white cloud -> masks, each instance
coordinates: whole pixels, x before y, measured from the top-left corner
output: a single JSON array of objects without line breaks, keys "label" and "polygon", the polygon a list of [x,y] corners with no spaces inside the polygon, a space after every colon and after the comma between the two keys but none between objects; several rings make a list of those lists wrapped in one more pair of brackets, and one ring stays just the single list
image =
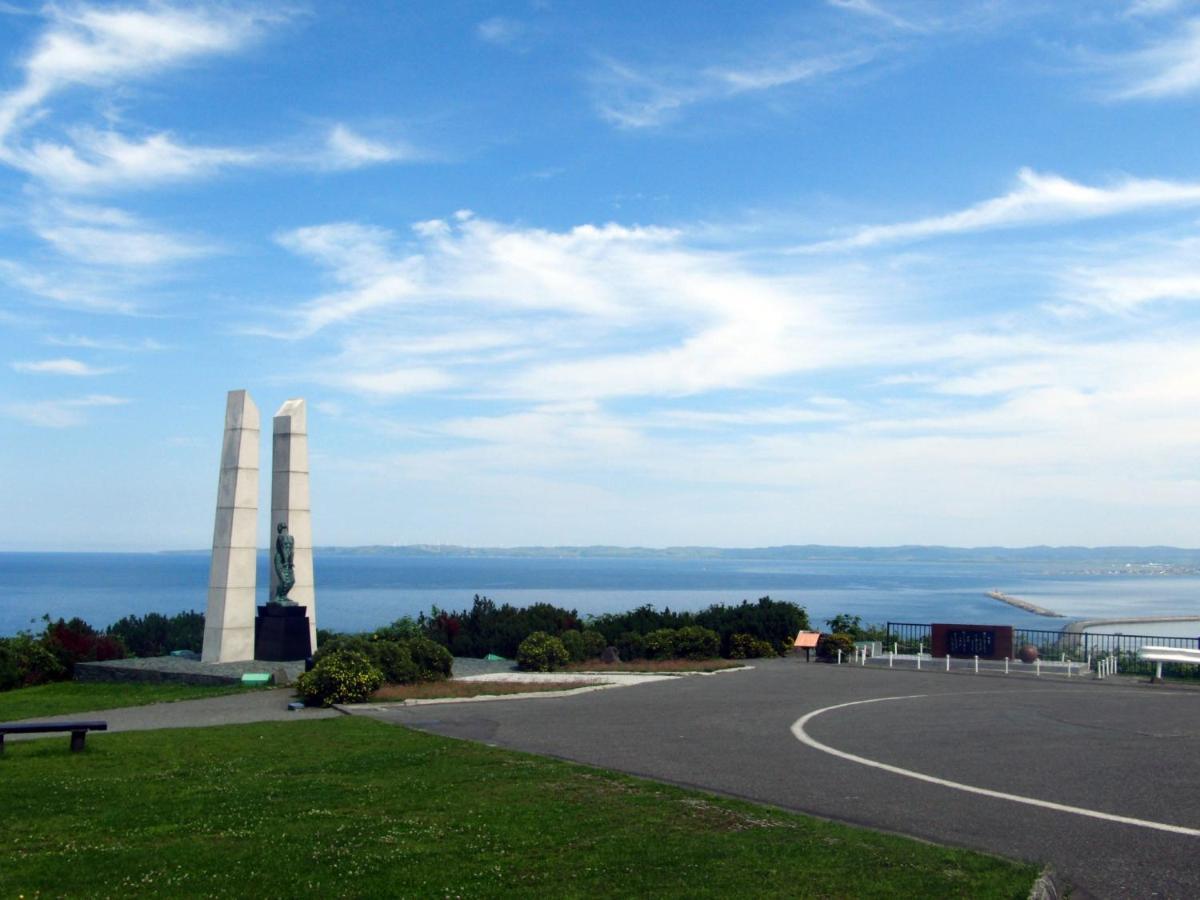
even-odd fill
[{"label": "white cloud", "polygon": [[1161,301],[1200,301],[1200,238],[1187,238],[1170,242],[1152,249],[1130,251],[1125,248],[1103,245],[1092,254],[1104,261],[1071,266],[1061,277],[1058,312],[1068,315],[1088,310],[1111,314],[1130,314]]},{"label": "white cloud", "polygon": [[215,147],[199,147],[180,144],[172,135],[160,132],[135,141],[113,131],[98,132],[88,129],[79,129],[74,132],[72,144],[36,140],[28,146],[7,151],[7,162],[61,191],[86,192],[124,188],[142,189],[165,183],[192,180],[210,175],[228,166],[259,164],[265,161],[266,155],[260,151]]},{"label": "white cloud", "polygon": [[832,6],[884,22],[896,28],[903,30],[922,30],[922,27],[888,9],[884,6],[871,0],[826,0]]},{"label": "white cloud", "polygon": [[1075,182],[1054,174],[1041,174],[1026,168],[1018,172],[1018,186],[1009,193],[952,213],[901,223],[862,227],[848,237],[826,241],[797,248],[801,252],[848,250],[963,233],[1102,217],[1140,211],[1200,205],[1200,183],[1128,178],[1109,187],[1095,187]]},{"label": "white cloud", "polygon": [[63,307],[93,312],[134,314],[139,305],[128,297],[137,284],[124,279],[112,279],[111,270],[99,272],[48,271],[43,267],[36,268],[9,260],[0,259],[0,278],[28,293],[45,299]]},{"label": "white cloud", "polygon": [[51,22],[24,64],[25,80],[22,86],[0,98],[0,140],[53,94],[72,85],[102,86],[124,79],[146,77],[162,70],[202,56],[233,51],[252,39],[263,25],[278,18],[276,14],[217,6],[184,7],[159,3],[145,8],[101,8],[79,5],[47,7]]},{"label": "white cloud", "polygon": [[1200,18],[1178,23],[1171,36],[1127,55],[1110,60],[1109,64],[1120,83],[1110,96],[1120,100],[1157,99],[1190,95],[1200,91]]},{"label": "white cloud", "polygon": [[36,402],[11,403],[0,406],[0,412],[10,417],[38,427],[55,428],[81,427],[88,422],[87,410],[91,409],[124,405],[130,401],[126,398],[108,395],[88,395],[84,397]]},{"label": "white cloud", "polygon": [[[412,365],[414,358],[427,358],[442,365],[483,366],[466,380],[483,393],[545,400],[630,395],[677,395],[755,384],[776,376],[829,365],[854,364],[875,337],[872,330],[851,325],[853,304],[823,281],[780,280],[746,271],[735,258],[686,246],[677,232],[661,229],[585,225],[559,232],[508,226],[462,214],[454,221],[420,222],[406,246],[385,230],[348,222],[302,229],[280,236],[283,245],[328,267],[339,288],[298,306],[299,322],[285,336],[299,338],[336,326],[347,345],[333,364],[336,383],[366,391],[400,391],[446,387],[449,378]],[[444,340],[460,328],[484,355],[455,359],[432,357],[410,346],[414,338]],[[483,315],[489,326],[481,332],[477,323]],[[464,350],[450,343],[446,353]]]},{"label": "white cloud", "polygon": [[591,76],[598,110],[602,117],[618,127],[634,129],[661,126],[686,107],[823,79],[836,73],[861,66],[873,58],[873,50],[863,48],[839,53],[814,53],[810,55],[785,57],[766,64],[757,62],[734,66],[707,66],[693,70],[666,69],[655,72],[641,70],[629,64],[608,60]]},{"label": "white cloud", "polygon": [[38,361],[19,361],[11,363],[11,367],[17,372],[29,374],[43,374],[64,375],[82,377],[92,377],[112,373],[113,369],[96,367],[78,360],[70,358],[58,358]]},{"label": "white cloud", "polygon": [[527,26],[522,22],[505,16],[495,16],[479,23],[476,28],[476,35],[485,42],[502,46],[508,46],[520,40],[527,32]]},{"label": "white cloud", "polygon": [[63,336],[47,336],[44,343],[54,346],[80,348],[121,352],[158,352],[171,349],[157,340],[147,338],[140,341],[131,341],[119,339],[100,339],[81,335],[72,334]]},{"label": "white cloud", "polygon": [[324,163],[331,168],[340,169],[352,169],[370,165],[414,159],[417,154],[412,148],[405,144],[397,142],[384,143],[366,138],[356,133],[343,124],[337,124],[330,130],[327,140],[327,154],[324,158]]},{"label": "white cloud", "polygon": [[32,223],[33,231],[67,258],[94,265],[112,267],[154,267],[211,254],[214,248],[204,242],[187,240],[146,227],[137,217],[116,208],[54,203],[45,205],[35,213]]}]

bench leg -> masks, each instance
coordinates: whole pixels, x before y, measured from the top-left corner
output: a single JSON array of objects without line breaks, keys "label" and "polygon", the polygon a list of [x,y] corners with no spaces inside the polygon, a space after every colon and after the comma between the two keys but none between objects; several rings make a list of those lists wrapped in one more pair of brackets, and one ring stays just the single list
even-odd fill
[{"label": "bench leg", "polygon": [[71,752],[80,752],[84,750],[85,744],[86,730],[77,730],[71,732],[70,748]]}]

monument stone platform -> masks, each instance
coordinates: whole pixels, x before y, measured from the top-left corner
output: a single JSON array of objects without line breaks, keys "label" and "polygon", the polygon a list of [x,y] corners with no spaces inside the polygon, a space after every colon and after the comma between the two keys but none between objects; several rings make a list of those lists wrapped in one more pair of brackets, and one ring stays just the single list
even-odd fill
[{"label": "monument stone platform", "polygon": [[202,661],[170,656],[145,658],[135,658],[97,662],[78,663],[75,668],[75,680],[93,682],[167,682],[193,684],[238,684],[245,673],[268,673],[273,675],[282,667],[291,683],[304,671],[304,660],[285,661],[245,660],[221,663],[206,663]]}]

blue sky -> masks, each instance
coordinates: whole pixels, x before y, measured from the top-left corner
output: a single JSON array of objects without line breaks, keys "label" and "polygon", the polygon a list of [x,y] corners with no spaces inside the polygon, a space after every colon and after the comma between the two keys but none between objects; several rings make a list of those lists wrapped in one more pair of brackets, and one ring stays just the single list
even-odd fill
[{"label": "blue sky", "polygon": [[1200,3],[1162,0],[1081,4],[848,0],[794,4],[603,3],[23,4],[0,1],[0,550],[207,547],[212,524],[226,390],[249,388],[267,420],[286,397],[308,399],[315,543],[610,544],[1200,544],[1200,320]]}]

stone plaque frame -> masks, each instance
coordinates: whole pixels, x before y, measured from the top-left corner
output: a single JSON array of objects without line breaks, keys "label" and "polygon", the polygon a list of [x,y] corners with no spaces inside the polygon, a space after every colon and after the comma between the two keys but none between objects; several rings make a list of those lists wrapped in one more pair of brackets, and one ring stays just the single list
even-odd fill
[{"label": "stone plaque frame", "polygon": [[935,658],[948,656],[962,658],[1002,659],[1011,658],[1013,653],[1013,626],[934,623],[931,627],[932,631],[930,652]]}]

